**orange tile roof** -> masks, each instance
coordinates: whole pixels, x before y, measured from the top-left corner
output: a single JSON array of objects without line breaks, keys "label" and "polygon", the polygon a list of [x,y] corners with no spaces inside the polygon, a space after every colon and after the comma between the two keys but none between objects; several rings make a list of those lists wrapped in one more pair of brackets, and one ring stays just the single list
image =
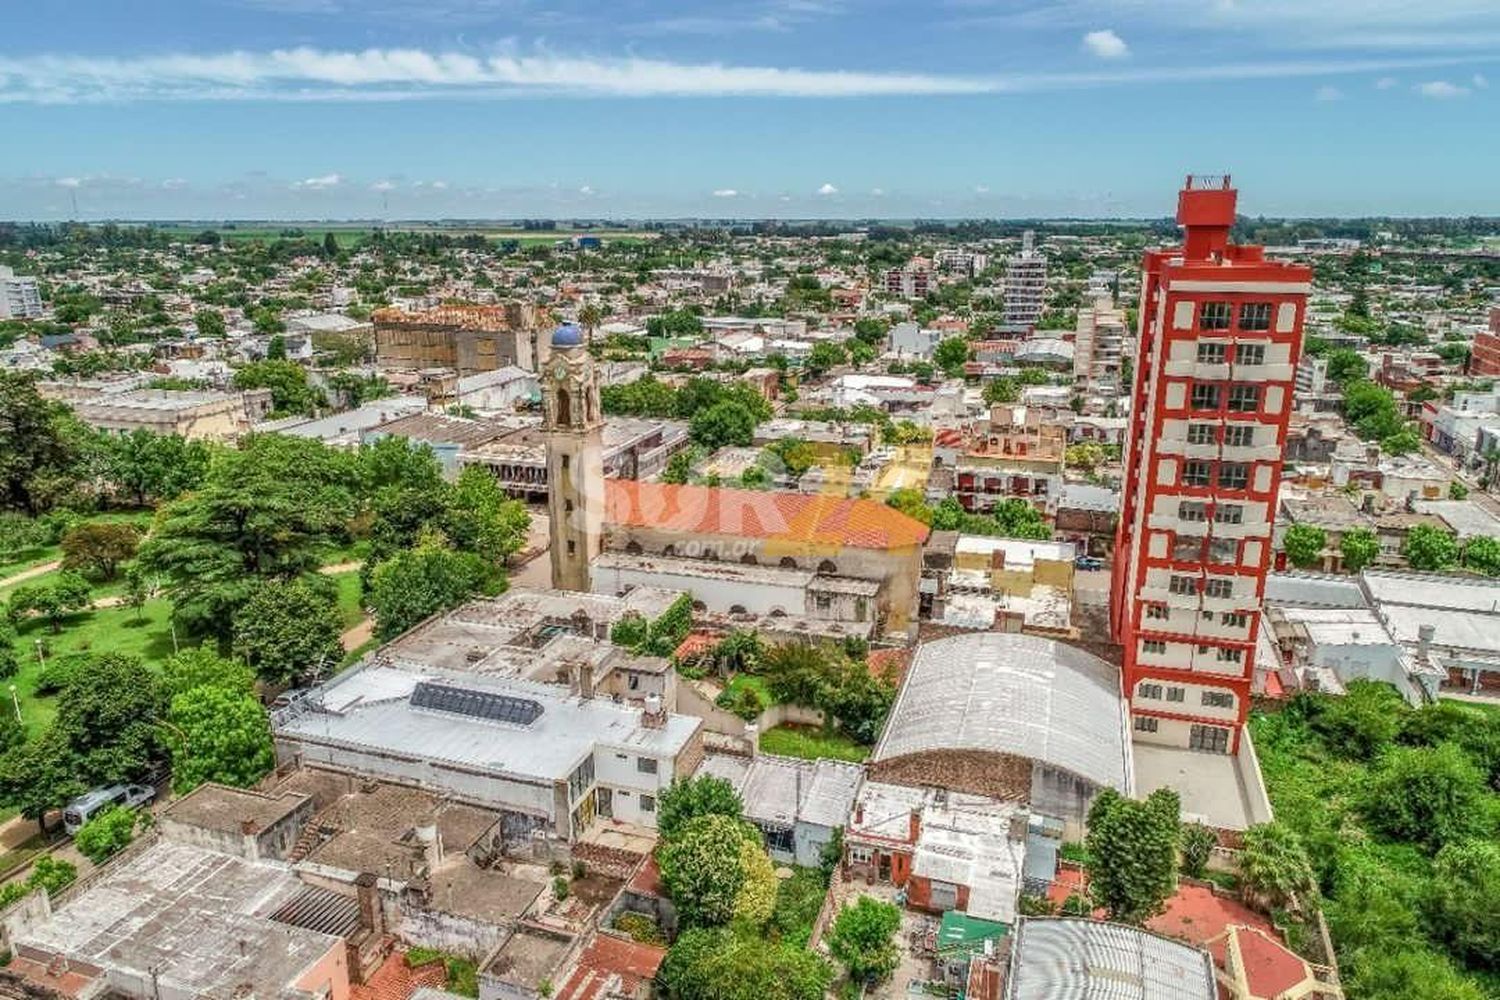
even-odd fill
[{"label": "orange tile roof", "polygon": [[624,992],[634,995],[639,986],[653,978],[666,953],[665,949],[599,933],[579,957],[577,965],[565,980],[556,995],[558,1000],[596,1000],[604,995],[612,977],[618,976]]},{"label": "orange tile roof", "polygon": [[777,492],[766,492],[609,479],[606,492],[606,521],[611,524],[663,530],[689,535],[730,535],[828,546],[888,550],[919,546],[928,538],[928,526],[884,504],[871,500]]},{"label": "orange tile roof", "polygon": [[1259,929],[1233,925],[1221,936],[1207,945],[1217,967],[1224,969],[1228,935],[1233,935],[1238,946],[1243,972],[1252,997],[1256,1000],[1273,1000],[1311,978],[1311,971],[1304,960]]}]

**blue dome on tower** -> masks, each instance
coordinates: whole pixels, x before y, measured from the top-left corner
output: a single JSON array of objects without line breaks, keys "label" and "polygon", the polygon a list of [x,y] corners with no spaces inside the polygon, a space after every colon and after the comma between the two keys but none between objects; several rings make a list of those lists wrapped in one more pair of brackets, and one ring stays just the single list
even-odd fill
[{"label": "blue dome on tower", "polygon": [[583,334],[581,328],[575,323],[566,323],[556,328],[552,336],[551,343],[553,347],[569,347],[578,346],[583,343]]}]

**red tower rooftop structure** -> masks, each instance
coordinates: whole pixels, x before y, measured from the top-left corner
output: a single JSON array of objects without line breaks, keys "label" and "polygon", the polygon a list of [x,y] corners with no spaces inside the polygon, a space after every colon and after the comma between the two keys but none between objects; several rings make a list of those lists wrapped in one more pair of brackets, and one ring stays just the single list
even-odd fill
[{"label": "red tower rooftop structure", "polygon": [[1112,633],[1124,649],[1124,673],[1135,741],[1235,754],[1248,710],[1264,583],[1271,556],[1271,539],[1311,271],[1307,266],[1266,261],[1261,247],[1231,244],[1237,195],[1228,177],[1189,176],[1179,196],[1177,220],[1185,232],[1182,247],[1147,251],[1139,309],[1140,333],[1125,460],[1126,487],[1118,529],[1111,602]]}]

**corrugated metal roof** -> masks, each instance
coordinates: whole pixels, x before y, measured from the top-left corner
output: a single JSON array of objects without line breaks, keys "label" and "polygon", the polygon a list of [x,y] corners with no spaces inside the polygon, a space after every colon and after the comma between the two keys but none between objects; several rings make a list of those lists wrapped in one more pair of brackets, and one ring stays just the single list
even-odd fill
[{"label": "corrugated metal roof", "polygon": [[1128,926],[1085,919],[1022,919],[1017,930],[1007,1000],[1215,1000],[1217,994],[1210,956],[1199,949]]},{"label": "corrugated metal roof", "polygon": [[1132,782],[1126,713],[1116,669],[1091,654],[1058,642],[1027,635],[991,632],[956,636],[924,644],[918,650],[871,761],[878,762],[912,754],[938,750],[984,750],[1027,758],[1070,772],[1097,785],[1130,793]]}]

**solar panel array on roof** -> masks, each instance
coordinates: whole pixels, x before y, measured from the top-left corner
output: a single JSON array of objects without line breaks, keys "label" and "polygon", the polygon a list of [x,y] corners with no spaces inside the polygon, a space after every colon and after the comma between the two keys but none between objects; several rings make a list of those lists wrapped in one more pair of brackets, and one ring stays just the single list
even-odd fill
[{"label": "solar panel array on roof", "polygon": [[424,681],[417,684],[413,690],[410,701],[412,707],[446,712],[474,718],[526,726],[535,722],[543,714],[543,707],[538,701]]}]

